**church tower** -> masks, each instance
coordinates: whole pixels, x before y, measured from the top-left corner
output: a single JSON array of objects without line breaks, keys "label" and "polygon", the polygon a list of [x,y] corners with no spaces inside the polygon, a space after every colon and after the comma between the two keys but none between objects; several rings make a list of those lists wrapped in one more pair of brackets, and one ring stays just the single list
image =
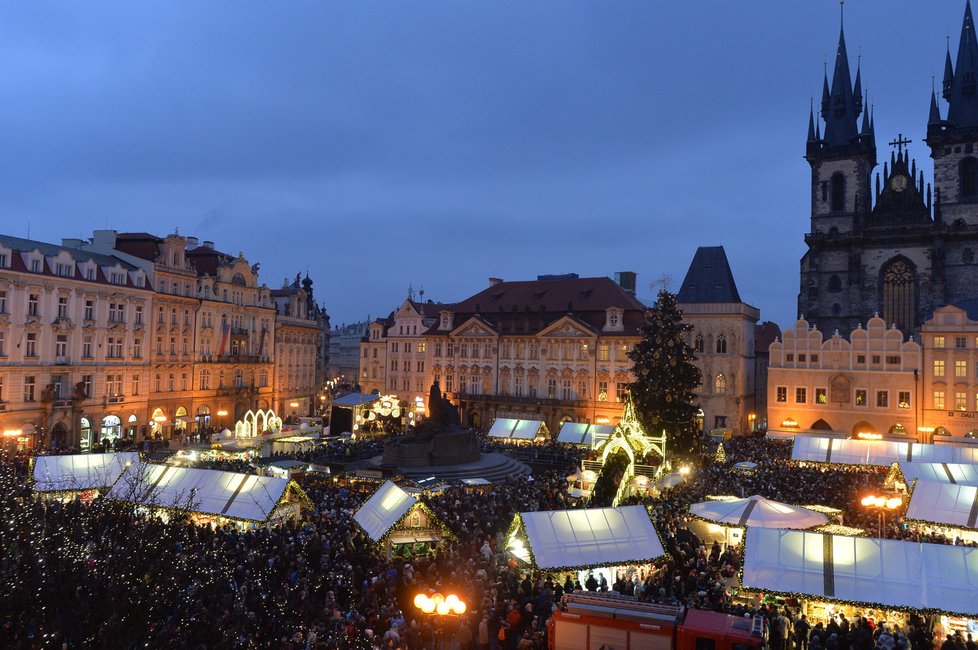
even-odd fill
[{"label": "church tower", "polygon": [[[825,319],[818,325],[844,329],[856,316],[858,297],[853,289],[859,282],[859,260],[838,247],[826,246],[836,239],[857,233],[865,223],[871,208],[871,176],[876,164],[876,146],[872,118],[863,102],[861,72],[857,67],[855,82],[851,78],[843,25],[840,32],[831,85],[826,74],[823,85],[819,119],[810,111],[805,157],[811,166],[811,230],[805,238],[810,250],[801,260],[801,284],[798,299],[798,314],[825,314]],[[824,120],[824,134],[820,127]]]}]

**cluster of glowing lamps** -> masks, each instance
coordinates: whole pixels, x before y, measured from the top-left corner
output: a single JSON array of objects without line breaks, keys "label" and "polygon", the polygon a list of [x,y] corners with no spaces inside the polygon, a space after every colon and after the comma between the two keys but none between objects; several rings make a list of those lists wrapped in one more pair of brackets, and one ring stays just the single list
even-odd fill
[{"label": "cluster of glowing lamps", "polygon": [[881,509],[896,510],[903,504],[903,499],[899,497],[873,496],[871,495],[861,499],[861,505],[865,507]]},{"label": "cluster of glowing lamps", "polygon": [[414,597],[414,605],[422,612],[428,614],[435,614],[443,616],[451,614],[460,615],[465,613],[467,605],[454,594],[449,594],[447,597],[440,593],[434,593],[430,598],[427,594],[419,593]]}]

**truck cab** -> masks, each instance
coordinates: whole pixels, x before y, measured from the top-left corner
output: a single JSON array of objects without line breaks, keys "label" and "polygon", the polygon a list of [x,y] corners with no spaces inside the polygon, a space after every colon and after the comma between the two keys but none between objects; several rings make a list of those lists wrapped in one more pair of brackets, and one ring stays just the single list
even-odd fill
[{"label": "truck cab", "polygon": [[616,595],[576,592],[564,595],[562,609],[554,613],[548,623],[549,650],[766,650],[766,627],[763,617],[744,618],[702,610],[687,610],[679,607],[642,603],[630,597]]}]

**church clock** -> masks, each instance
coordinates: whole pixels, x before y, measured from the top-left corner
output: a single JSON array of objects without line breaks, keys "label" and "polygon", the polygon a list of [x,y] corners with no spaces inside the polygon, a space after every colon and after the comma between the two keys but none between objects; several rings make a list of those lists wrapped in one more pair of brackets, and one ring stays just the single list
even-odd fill
[{"label": "church clock", "polygon": [[904,174],[894,174],[890,180],[890,187],[896,192],[903,192],[907,188],[909,181],[908,177]]}]

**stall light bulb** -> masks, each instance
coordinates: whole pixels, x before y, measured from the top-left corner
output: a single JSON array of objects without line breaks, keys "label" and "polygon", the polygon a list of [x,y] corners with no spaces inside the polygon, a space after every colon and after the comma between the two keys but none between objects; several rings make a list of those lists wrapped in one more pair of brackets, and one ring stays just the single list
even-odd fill
[{"label": "stall light bulb", "polygon": [[437,614],[443,616],[449,614],[450,608],[448,604],[444,602],[439,602],[436,609]]},{"label": "stall light bulb", "polygon": [[454,606],[454,610],[456,614],[461,615],[465,613],[466,609],[466,604],[462,601],[458,601]]},{"label": "stall light bulb", "polygon": [[423,609],[424,605],[428,598],[425,594],[420,593],[415,596],[414,601],[414,605],[419,609]]}]

